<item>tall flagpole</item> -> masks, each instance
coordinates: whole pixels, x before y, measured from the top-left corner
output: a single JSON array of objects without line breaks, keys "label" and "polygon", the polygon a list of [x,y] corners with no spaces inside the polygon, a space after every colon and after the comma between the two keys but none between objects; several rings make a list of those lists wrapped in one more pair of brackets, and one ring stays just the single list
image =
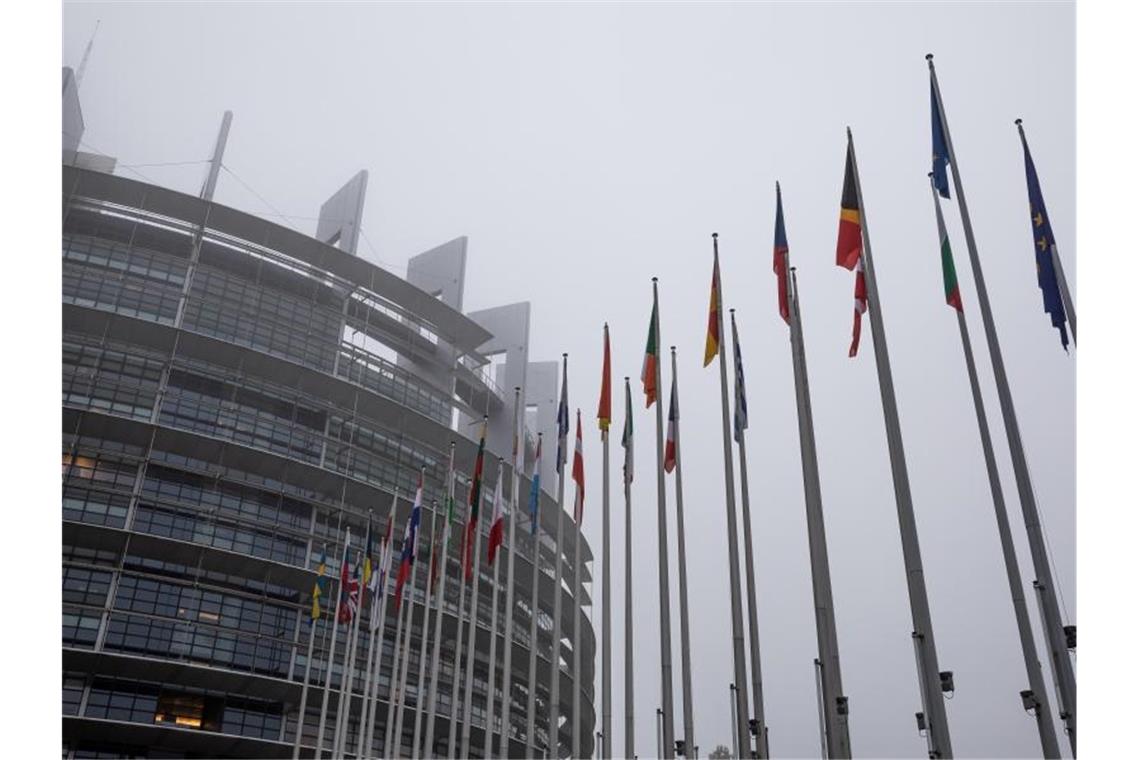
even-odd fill
[{"label": "tall flagpole", "polygon": [[[292,760],[298,760],[300,751],[300,742],[304,726],[311,667],[314,649],[316,624],[320,617],[310,617],[310,634],[306,658],[306,664],[303,679],[302,692],[298,712],[298,717],[292,756]],[[322,552],[323,564],[327,564],[327,546]],[[316,607],[319,613],[324,608],[323,601],[318,601]],[[314,587],[316,588],[321,576],[319,575]]]},{"label": "tall flagpole", "polygon": [[953,756],[949,729],[942,692],[933,627],[930,612],[898,413],[870,242],[866,208],[862,197],[857,162],[851,132],[848,127],[848,153],[857,197],[863,248],[862,255],[875,354],[895,495],[913,625],[912,638],[918,662],[920,686],[923,697],[928,746],[932,757],[949,758]]},{"label": "tall flagpole", "polygon": [[748,734],[748,698],[745,685],[748,681],[743,639],[743,625],[740,592],[738,533],[736,517],[735,494],[729,414],[729,408],[723,312],[723,290],[719,267],[718,234],[713,232],[714,268],[716,299],[716,313],[722,405],[722,429],[724,462],[729,572],[734,669],[736,704],[737,702],[736,727],[740,751],[744,752],[751,744]]},{"label": "tall flagpole", "polygon": [[408,594],[406,588],[400,589],[399,609],[397,613],[396,634],[393,647],[392,664],[389,680],[388,704],[383,751],[383,757],[393,757],[395,736],[394,732],[396,717],[397,694],[401,688],[401,680],[399,676],[402,661],[401,652],[404,648],[403,643],[410,634],[408,622],[409,609],[412,605],[406,601]]},{"label": "tall flagpole", "polygon": [[[446,490],[446,513],[441,552],[438,561],[440,587],[436,592],[436,613],[429,692],[427,704],[427,725],[422,757],[430,759],[434,754],[434,741],[437,710],[439,665],[442,634],[443,607],[447,588],[449,539],[452,531],[454,488],[454,468],[455,442],[451,441],[449,449],[449,459]],[[459,620],[461,616],[457,613],[457,631]]]},{"label": "tall flagpole", "polygon": [[560,686],[561,641],[562,637],[562,595],[563,535],[565,479],[566,439],[569,427],[567,397],[567,354],[563,352],[563,378],[560,404],[558,414],[558,453],[556,459],[558,478],[556,545],[554,561],[554,599],[551,668],[547,723],[548,729],[548,754],[557,760],[560,756],[560,738],[559,721],[561,713]]},{"label": "tall flagpole", "polygon": [[[361,578],[357,578],[357,608],[353,616],[351,633],[342,672],[337,711],[337,727],[334,736],[334,757],[339,757],[343,755],[348,726],[348,721],[351,711],[351,699],[356,667],[356,655],[359,635],[359,624],[362,596],[360,585]],[[362,565],[362,553],[358,553],[357,568]]]},{"label": "tall flagpole", "polygon": [[[482,750],[482,758],[491,758],[492,737],[494,713],[494,691],[497,645],[498,608],[499,588],[499,570],[500,566],[498,552],[496,552],[495,562],[491,563],[489,568],[492,584],[491,618],[489,632],[489,649],[487,675],[487,698],[484,712],[485,722]],[[494,500],[497,505],[495,509],[500,508],[502,496],[503,459],[499,458],[499,475]],[[509,639],[504,644],[509,647]]]},{"label": "tall flagpole", "polygon": [[[599,421],[602,446],[602,508],[603,512],[602,581],[602,662],[601,666],[602,696],[602,747],[595,752],[603,760],[612,759],[612,714],[611,683],[612,679],[611,622],[610,483],[609,469],[610,375],[609,331],[607,322],[604,326],[605,345],[603,389],[599,412]],[[601,404],[605,407],[605,420],[602,424]]]},{"label": "tall flagpole", "polygon": [[748,597],[749,637],[754,718],[750,723],[750,730],[754,732],[757,757],[765,760],[769,756],[767,744],[767,729],[764,714],[761,665],[759,641],[757,604],[747,463],[744,430],[747,426],[746,402],[737,328],[734,309],[730,309],[730,318],[733,336],[736,414],[734,434],[738,447],[740,470],[742,517],[745,554],[746,589]]},{"label": "tall flagpole", "polygon": [[[1060,752],[1052,721],[1050,705],[1034,640],[1012,537],[1008,515],[1001,485],[967,325],[961,305],[955,309],[959,328],[982,446],[998,529],[1027,675],[1031,689],[1029,698],[1037,725],[1044,758],[1060,758]],[[931,173],[931,189],[935,208],[939,241],[943,258],[952,256],[940,204]]]},{"label": "tall flagpole", "polygon": [[386,636],[387,626],[386,612],[388,601],[388,587],[391,576],[392,542],[398,496],[394,490],[387,523],[385,530],[384,546],[381,555],[380,607],[375,623],[380,639],[380,644],[370,677],[371,685],[365,743],[366,752],[370,757],[373,752],[376,714],[379,708],[379,676],[383,655],[383,643]]},{"label": "tall flagpole", "polygon": [[[1067,281],[1054,238],[1051,242],[1050,249],[1051,257],[1059,287],[1064,309],[1075,344],[1077,336],[1075,308],[1073,304]],[[1014,121],[1018,129],[1020,139],[1028,161],[1029,149],[1022,124],[1022,120],[1019,118]]]},{"label": "tall flagpole", "polygon": [[990,305],[975,239],[933,61],[933,55],[927,55],[932,86],[943,131],[954,183],[957,190],[957,199],[984,328],[1013,466],[1018,493],[1029,542],[1045,625],[1045,633],[1049,646],[1054,675],[1057,682],[1061,705],[1061,716],[1065,723],[1072,751],[1076,754],[1076,683],[1067,645],[1063,621],[1058,603],[1056,587],[1049,562],[1037,505],[1029,475],[1028,466]]},{"label": "tall flagpole", "polygon": [[782,271],[776,271],[782,281],[788,322],[797,409],[801,459],[817,638],[818,657],[816,661],[820,682],[821,720],[825,729],[826,757],[846,759],[852,757],[848,728],[847,697],[843,695],[840,663],[821,491],[799,298],[794,268],[790,266],[788,245],[784,231],[780,188],[777,182],[777,212],[775,256],[782,264]]},{"label": "tall flagpole", "polygon": [[417,760],[420,756],[420,747],[421,729],[425,703],[424,687],[426,672],[426,660],[428,635],[431,618],[431,600],[432,586],[431,565],[439,562],[440,558],[435,556],[436,546],[436,526],[438,511],[438,501],[433,500],[432,507],[432,528],[430,536],[430,551],[428,565],[428,581],[425,590],[424,609],[421,626],[421,643],[419,655],[419,670],[416,689],[417,693],[411,754],[412,760]]},{"label": "tall flagpole", "polygon": [[628,375],[625,379],[625,432],[623,436],[622,444],[625,449],[625,464],[623,468],[623,491],[625,510],[625,555],[624,559],[625,581],[625,628],[624,633],[625,655],[624,659],[625,743],[625,759],[635,758],[635,741],[633,659],[632,566],[632,530],[631,485],[633,474],[633,440],[631,395]]},{"label": "tall flagpole", "polygon": [[[318,728],[318,734],[314,758],[322,758],[326,719],[328,712],[329,694],[339,626],[339,617],[340,597],[344,593],[343,584],[338,583],[337,603],[333,610],[333,625],[326,669],[325,683],[323,689],[321,709]],[[348,548],[350,541],[350,529],[346,526],[344,548],[340,554],[340,566],[347,562]],[[338,568],[338,579],[343,576],[344,572],[342,568]]]},{"label": "tall flagpole", "polygon": [[[371,675],[375,653],[376,627],[371,624],[374,616],[374,607],[379,601],[370,589],[372,576],[379,572],[379,568],[370,566],[372,559],[369,555],[368,559],[370,571],[369,583],[365,583],[362,576],[360,591],[360,601],[358,614],[363,614],[364,600],[367,592],[369,610],[368,643],[365,666],[363,673],[361,702],[357,733],[356,756],[361,757],[364,751],[371,682]],[[369,510],[369,534],[371,537],[372,515],[372,510]],[[366,538],[365,550],[371,553],[372,545]]]},{"label": "tall flagpole", "polygon": [[687,580],[687,559],[685,542],[680,420],[676,356],[675,346],[671,346],[672,380],[672,397],[675,401],[674,418],[675,427],[674,434],[675,484],[677,520],[678,560],[680,604],[680,621],[684,735],[684,757],[694,758],[695,736],[694,730],[691,677],[690,638]]},{"label": "tall flagpole", "polygon": [[[521,388],[516,385],[513,421],[514,440],[511,469],[511,495],[509,514],[505,516],[504,529],[509,532],[505,541],[508,554],[504,630],[504,646],[501,687],[502,697],[501,730],[499,752],[501,758],[509,758],[512,671],[513,649],[513,637],[515,557],[515,542],[521,462],[525,461],[525,446],[521,429]],[[489,690],[493,695],[493,686]]]},{"label": "tall flagpole", "polygon": [[[407,687],[407,676],[410,659],[410,642],[414,631],[415,591],[425,563],[415,561],[407,595],[407,604],[408,610],[396,699],[396,714],[392,745],[389,757],[403,757],[403,732]],[[415,554],[419,554],[419,543],[420,533],[417,529],[415,539]],[[426,631],[426,618],[421,623],[421,632]],[[433,533],[435,525],[435,515],[433,511]],[[427,609],[426,598],[425,600],[425,616]],[[420,487],[422,490],[422,473]]]},{"label": "tall flagpole", "polygon": [[[464,617],[467,583],[466,573],[464,568],[463,549],[459,553],[460,592],[459,601],[456,611],[456,630],[454,642],[454,659],[452,671],[452,688],[448,726],[448,741],[447,758],[456,758],[455,750],[457,735],[457,718],[458,710],[461,666],[463,661],[461,650],[463,646]],[[473,624],[469,621],[468,626]]]},{"label": "tall flagpole", "polygon": [[[464,695],[464,703],[465,717],[460,728],[461,741],[459,758],[469,758],[470,742],[473,713],[473,690],[476,636],[478,624],[478,601],[480,581],[482,573],[479,566],[479,541],[482,530],[482,510],[479,508],[475,520],[474,532],[470,535],[472,545],[465,548],[470,554],[473,570],[472,592],[470,602],[470,614],[468,626],[467,656]],[[475,497],[482,502],[482,492]],[[499,474],[500,481],[502,466],[500,459]],[[494,577],[492,583],[497,586]],[[478,509],[474,505],[471,509]]]},{"label": "tall flagpole", "polygon": [[[572,680],[573,688],[571,721],[572,741],[572,758],[582,758],[580,722],[582,684],[581,679],[581,639],[580,622],[582,617],[580,599],[581,577],[581,545],[582,519],[580,499],[584,499],[583,482],[577,482],[575,501],[573,599],[573,627]],[[579,408],[577,412],[577,431],[575,447],[575,469],[582,456],[581,445],[581,416]]]},{"label": "tall flagpole", "polygon": [[[523,757],[528,757],[535,753],[535,747],[537,652],[538,648],[537,627],[539,604],[539,553],[540,547],[538,513],[538,501],[541,497],[540,485],[532,482],[532,498],[535,502],[531,505],[532,573],[532,592],[530,604],[529,659],[528,663],[526,737],[526,745]],[[539,477],[541,461],[542,432],[538,436],[534,479]]]},{"label": "tall flagpole", "polygon": [[673,723],[674,717],[672,673],[671,627],[667,530],[664,457],[662,401],[660,397],[661,381],[660,344],[661,340],[658,298],[657,278],[653,276],[653,331],[655,342],[653,349],[655,357],[653,371],[657,397],[655,401],[656,423],[658,523],[659,569],[660,653],[661,675],[663,749],[666,760],[671,760],[675,757]]}]

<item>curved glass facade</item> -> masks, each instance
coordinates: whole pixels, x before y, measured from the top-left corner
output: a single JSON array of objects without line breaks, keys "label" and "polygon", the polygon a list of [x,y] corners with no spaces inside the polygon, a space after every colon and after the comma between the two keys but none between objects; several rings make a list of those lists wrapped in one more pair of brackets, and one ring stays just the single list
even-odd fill
[{"label": "curved glass facade", "polygon": [[[475,445],[451,430],[453,415],[472,412],[453,392],[397,359],[428,362],[449,331],[408,309],[369,278],[345,278],[345,253],[305,238],[296,251],[210,221],[215,213],[278,236],[280,227],[158,187],[78,169],[64,168],[62,401],[64,757],[290,757],[300,724],[301,757],[314,756],[322,688],[330,666],[334,690],[345,673],[343,627],[333,664],[329,663],[331,616],[316,622],[306,710],[298,721],[310,626],[310,594],[320,556],[327,551],[330,576],[337,576],[338,543],[346,527],[362,537],[370,509],[380,520],[397,494],[396,551],[420,470],[425,472],[425,505],[444,502],[449,441],[457,439],[456,494],[464,494]],[[542,755],[548,740],[543,722],[529,748],[525,729],[533,541],[522,516],[516,538],[510,722],[501,726],[501,670],[494,674],[494,748],[506,730],[512,758]],[[571,590],[563,588],[562,756],[576,728],[586,749],[594,746],[593,633],[587,610],[575,609]],[[547,714],[555,561],[569,586],[574,556],[556,557],[552,540],[541,533],[537,715]],[[435,753],[446,754],[460,584],[448,583],[445,595]],[[410,757],[415,709],[425,707],[416,680],[427,578],[416,585],[402,753]],[[472,757],[480,756],[487,721],[488,668],[485,647],[476,652],[471,713]],[[389,611],[382,651],[376,737],[368,757],[382,753],[396,618]],[[484,566],[477,618],[482,639],[490,636],[492,582],[505,583],[505,570],[495,580]],[[583,684],[571,683],[572,616],[582,615]],[[446,572],[458,578],[461,528],[456,527]],[[348,723],[346,748],[357,747],[359,697]],[[575,728],[569,716],[574,687],[582,690],[583,714]],[[359,646],[353,692],[361,694],[366,647]],[[421,556],[433,521],[442,529],[444,514],[426,511]],[[544,496],[544,519],[553,530],[556,506]],[[123,195],[167,204],[161,214],[148,202],[122,203]],[[324,752],[330,752],[335,711],[329,711]],[[498,636],[503,636],[505,593],[499,593]],[[354,259],[355,272],[372,268]]]}]

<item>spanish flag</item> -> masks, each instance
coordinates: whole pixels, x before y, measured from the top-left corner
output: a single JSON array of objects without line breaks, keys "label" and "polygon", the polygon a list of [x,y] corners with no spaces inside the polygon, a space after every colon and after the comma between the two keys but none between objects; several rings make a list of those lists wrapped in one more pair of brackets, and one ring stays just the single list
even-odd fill
[{"label": "spanish flag", "polygon": [[597,416],[599,429],[604,432],[608,431],[611,421],[611,361],[608,322],[604,326],[604,338],[602,380]]},{"label": "spanish flag", "polygon": [[849,270],[854,269],[862,253],[862,239],[861,214],[855,180],[853,149],[849,141],[841,202],[841,207],[837,247],[836,264]]},{"label": "spanish flag", "polygon": [[719,262],[716,250],[716,235],[714,232],[714,263],[711,288],[704,362],[703,366],[707,366],[718,354],[720,341],[719,326],[719,292],[720,288],[719,279]]}]

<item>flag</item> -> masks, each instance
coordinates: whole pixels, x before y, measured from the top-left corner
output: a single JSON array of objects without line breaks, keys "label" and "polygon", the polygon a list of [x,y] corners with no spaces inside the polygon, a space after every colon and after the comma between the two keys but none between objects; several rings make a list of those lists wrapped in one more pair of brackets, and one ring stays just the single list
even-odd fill
[{"label": "flag", "polygon": [[535,459],[532,466],[531,487],[529,497],[528,510],[531,517],[531,535],[533,536],[537,534],[539,511],[540,483],[542,447],[542,434],[539,433],[536,451]]},{"label": "flag", "polygon": [[631,394],[628,379],[626,377],[625,388],[625,422],[622,435],[621,444],[626,453],[623,467],[624,484],[632,484],[634,471],[633,464],[633,452],[634,444]]},{"label": "flag", "polygon": [[423,472],[421,471],[420,477],[411,512],[406,525],[401,559],[396,580],[395,592],[395,612],[399,614],[403,585],[410,577],[417,553],[418,529],[420,523],[423,492]]},{"label": "flag", "polygon": [[563,378],[559,406],[557,412],[557,424],[558,446],[556,453],[556,469],[559,474],[563,473],[567,455],[566,444],[566,439],[569,429],[566,361],[564,356],[563,365]]},{"label": "flag", "polygon": [[386,588],[386,583],[391,563],[392,549],[392,536],[395,501],[394,496],[393,505],[388,518],[385,532],[381,539],[380,562],[374,570],[369,588],[371,593],[369,622],[371,631],[379,628],[382,622],[380,617],[381,607],[379,603]]},{"label": "flag", "polygon": [[575,482],[574,518],[577,525],[581,526],[583,517],[584,501],[584,466],[582,448],[582,437],[581,414],[579,409],[577,415],[577,427],[574,458],[572,468],[572,478]]},{"label": "flag", "polygon": [[950,195],[948,175],[946,170],[949,163],[949,152],[945,138],[945,131],[939,110],[937,97],[932,77],[930,90],[932,135],[932,169],[934,185],[940,195],[944,198],[949,199]]},{"label": "flag", "polygon": [[734,438],[738,443],[742,440],[743,432],[748,427],[747,410],[744,375],[740,345],[735,318],[733,314],[732,321],[735,379],[735,403],[734,426]]},{"label": "flag", "polygon": [[653,307],[641,377],[646,398],[646,408],[650,407],[657,399],[656,374],[659,353],[658,338],[658,320],[657,299],[655,290]]},{"label": "flag", "polygon": [[780,187],[778,182],[776,186],[777,196],[777,203],[773,263],[773,268],[778,280],[778,298],[779,312],[785,322],[790,323],[787,287],[788,283],[787,262],[787,256],[789,249],[786,237],[782,206],[782,200]]},{"label": "flag", "polygon": [[[450,526],[445,524],[444,530],[440,531],[437,538],[435,526],[433,519],[431,546],[430,566],[428,592],[429,596],[434,595],[437,587],[439,557],[442,548],[440,544],[443,536]],[[433,502],[433,514],[435,504]]]},{"label": "flag", "polygon": [[351,542],[351,538],[350,529],[346,527],[344,548],[342,553],[340,565],[340,581],[336,608],[338,619],[342,618],[342,609],[345,604],[345,598],[348,591],[350,579],[349,554]]},{"label": "flag", "polygon": [[[949,239],[941,209],[940,202],[935,198],[936,217],[939,240],[939,245],[944,285],[944,292],[946,303],[960,312],[964,311],[957,279],[955,266]],[[935,178],[931,174],[932,184]]]},{"label": "flag", "polygon": [[867,301],[866,284],[862,258],[860,257],[857,262],[855,270],[856,274],[855,284],[852,340],[849,350],[849,357],[856,357],[859,345],[861,332],[861,315],[867,311]]},{"label": "flag", "polygon": [[604,339],[602,381],[597,415],[598,419],[599,429],[604,432],[608,431],[611,420],[611,365],[608,323],[604,325]]},{"label": "flag", "polygon": [[312,599],[311,620],[316,622],[321,616],[321,599],[327,587],[327,580],[326,576],[327,568],[326,549],[323,549],[318,564],[317,571],[317,577],[314,583],[312,594]]},{"label": "flag", "polygon": [[1062,346],[1067,350],[1069,340],[1066,325],[1066,316],[1053,261],[1053,254],[1056,244],[1044,203],[1036,169],[1023,133],[1022,139],[1035,255],[1038,285],[1042,292],[1045,313],[1050,314],[1052,325],[1059,330]]},{"label": "flag", "polygon": [[842,190],[840,218],[836,257],[836,264],[850,270],[854,269],[861,256],[862,244],[861,211],[859,205],[854,170],[854,157],[853,148],[849,142]]},{"label": "flag", "polygon": [[488,565],[493,567],[497,551],[503,540],[503,510],[502,483],[502,464],[500,460],[499,475],[493,497],[491,523],[488,538]]},{"label": "flag", "polygon": [[463,552],[465,575],[469,581],[472,577],[476,533],[479,520],[479,508],[482,498],[482,481],[487,423],[485,418],[483,425],[472,478],[469,496],[469,516],[466,526]]},{"label": "flag", "polygon": [[373,570],[373,555],[374,547],[372,517],[372,512],[370,509],[369,512],[364,550],[364,559],[362,584],[366,587],[368,587],[372,578]]},{"label": "flag", "polygon": [[[341,624],[351,623],[359,608],[359,600],[361,569],[361,556],[358,552],[357,560],[354,565],[351,578],[347,582],[347,598],[342,594],[342,602],[338,614]],[[342,580],[346,575],[342,570]]]},{"label": "flag", "polygon": [[676,395],[677,387],[676,375],[673,376],[668,417],[668,426],[663,465],[666,472],[672,472],[676,464],[676,443],[678,416],[678,411]]},{"label": "flag", "polygon": [[714,264],[712,277],[704,362],[703,366],[707,366],[718,353],[720,341],[719,316],[719,291],[720,287],[719,278],[719,263],[718,258],[714,252]]}]

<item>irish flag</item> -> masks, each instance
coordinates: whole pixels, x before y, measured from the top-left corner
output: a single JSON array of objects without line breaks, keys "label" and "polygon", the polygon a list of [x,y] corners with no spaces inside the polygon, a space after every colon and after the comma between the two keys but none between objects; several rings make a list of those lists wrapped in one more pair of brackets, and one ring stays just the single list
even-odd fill
[{"label": "irish flag", "polygon": [[676,447],[678,416],[676,393],[676,376],[673,380],[668,417],[668,425],[663,466],[666,472],[672,472],[676,464]]}]

